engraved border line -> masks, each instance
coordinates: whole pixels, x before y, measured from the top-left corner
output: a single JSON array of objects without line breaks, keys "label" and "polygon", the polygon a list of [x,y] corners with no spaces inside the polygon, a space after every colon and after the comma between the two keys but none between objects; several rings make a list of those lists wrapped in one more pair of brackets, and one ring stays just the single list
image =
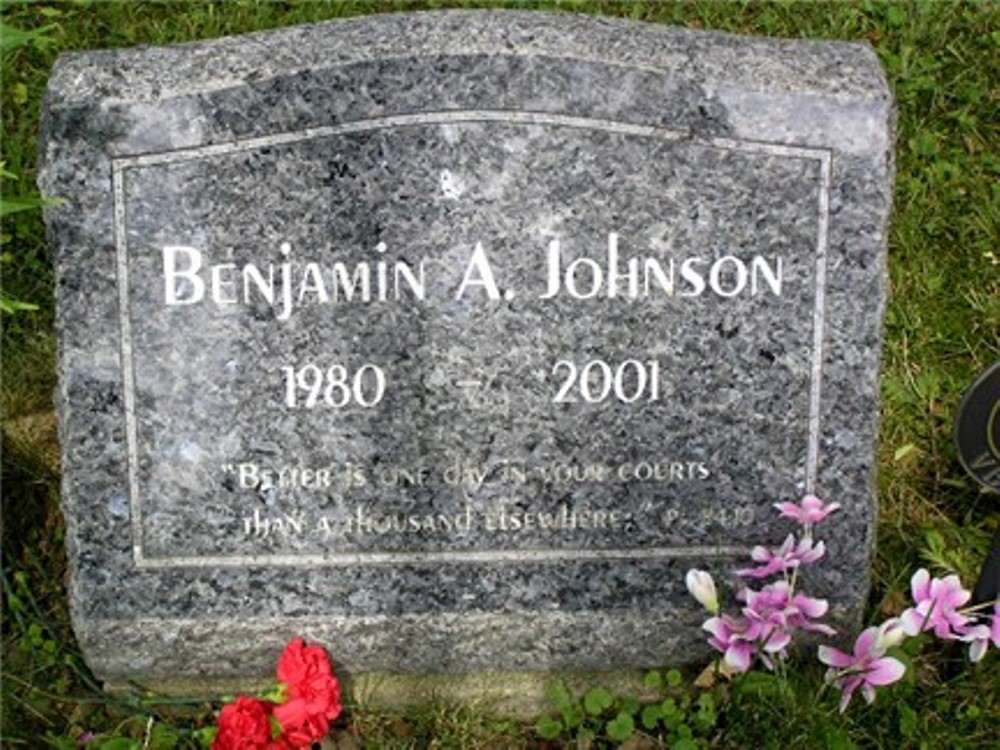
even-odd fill
[{"label": "engraved border line", "polygon": [[813,311],[813,337],[808,424],[808,448],[805,481],[805,491],[810,494],[815,492],[818,474],[821,409],[821,390],[822,368],[824,359],[826,282],[829,235],[829,197],[832,181],[832,152],[828,149],[794,147],[768,143],[742,142],[718,138],[712,140],[713,145],[747,151],[756,151],[790,157],[803,157],[803,151],[809,151],[808,156],[819,161],[819,191],[817,203],[818,219],[815,254],[815,297]]},{"label": "engraved border line", "polygon": [[116,250],[116,265],[119,299],[122,383],[125,418],[130,516],[131,522],[133,555],[137,567],[143,567],[144,555],[142,545],[142,520],[141,505],[138,501],[139,494],[138,471],[138,446],[135,410],[135,380],[129,300],[129,285],[125,209],[124,169],[113,163],[112,168],[112,180],[114,199],[114,238]]},{"label": "engraved border line", "polygon": [[[748,551],[743,547],[670,547],[611,550],[500,550],[380,553],[364,552],[335,554],[177,557],[149,559],[143,553],[138,478],[138,447],[134,389],[135,385],[128,288],[128,264],[123,174],[127,169],[187,162],[278,145],[288,145],[332,136],[409,126],[457,123],[492,123],[559,126],[676,141],[691,137],[689,132],[603,119],[524,111],[462,110],[393,115],[166,152],[112,158],[112,175],[115,203],[114,217],[117,258],[125,414],[134,561],[137,568],[204,567],[255,565],[294,566],[500,561],[522,562],[567,560],[702,557],[708,555],[743,555]],[[814,492],[818,472],[821,382],[824,337],[826,266],[829,226],[829,192],[831,184],[832,152],[826,148],[722,138],[693,142],[725,150],[818,160],[820,167],[813,334],[805,479],[806,492]]]},{"label": "engraved border line", "polygon": [[806,492],[810,494],[815,493],[818,473],[821,408],[821,379],[824,356],[824,341],[826,286],[827,263],[829,234],[829,196],[832,180],[832,154],[826,153],[820,157],[819,225],[817,231],[816,266],[816,296],[814,308],[814,334],[809,423],[809,451],[807,459],[806,482]]},{"label": "engraved border line", "polygon": [[748,555],[751,548],[740,546],[688,546],[632,549],[496,550],[462,550],[427,552],[362,552],[325,554],[287,555],[197,556],[136,560],[136,567],[144,569],[174,567],[190,567],[195,568],[237,566],[268,566],[283,567],[306,566],[352,566],[464,562],[540,562],[649,559],[683,559],[719,556],[735,557]]}]

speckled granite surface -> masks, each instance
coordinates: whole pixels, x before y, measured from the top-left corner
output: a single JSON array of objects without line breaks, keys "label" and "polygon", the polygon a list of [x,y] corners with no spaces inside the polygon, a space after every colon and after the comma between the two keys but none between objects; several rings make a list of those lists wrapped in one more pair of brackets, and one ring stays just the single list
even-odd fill
[{"label": "speckled granite surface", "polygon": [[891,197],[893,108],[874,53],[865,45],[743,38],[593,17],[515,12],[459,11],[372,17],[181,46],[64,55],[52,73],[43,121],[41,189],[64,202],[46,211],[58,271],[59,407],[74,624],[90,665],[102,678],[234,677],[267,673],[281,641],[296,634],[320,640],[351,673],[601,670],[700,658],[699,613],[684,592],[683,575],[693,565],[726,572],[752,544],[788,533],[769,506],[811,491],[845,505],[824,530],[831,555],[810,579],[845,623],[858,616],[866,593],[875,514],[873,475],[881,321],[885,297],[885,232]]}]

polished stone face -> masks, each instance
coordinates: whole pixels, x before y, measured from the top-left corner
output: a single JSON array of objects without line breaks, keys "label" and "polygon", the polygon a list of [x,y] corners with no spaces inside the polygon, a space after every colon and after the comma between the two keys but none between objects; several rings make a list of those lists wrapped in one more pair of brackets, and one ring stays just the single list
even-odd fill
[{"label": "polished stone face", "polygon": [[59,272],[60,404],[74,622],[92,668],[105,677],[252,674],[263,664],[262,646],[307,631],[352,671],[597,670],[695,657],[700,613],[684,591],[683,574],[692,565],[727,573],[755,543],[781,541],[789,530],[771,506],[813,492],[845,506],[825,527],[830,556],[809,580],[845,623],[859,615],[866,588],[874,518],[872,478],[892,133],[892,105],[872,51],[860,45],[748,39],[594,18],[536,13],[445,12],[375,17],[176,47],[66,55],[54,70],[46,106],[41,187],[66,201],[47,212]]}]

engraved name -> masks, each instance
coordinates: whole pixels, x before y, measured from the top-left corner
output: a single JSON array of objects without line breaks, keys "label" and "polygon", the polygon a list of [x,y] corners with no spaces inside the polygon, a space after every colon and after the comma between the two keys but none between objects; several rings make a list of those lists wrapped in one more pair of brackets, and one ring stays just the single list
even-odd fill
[{"label": "engraved name", "polygon": [[[169,307],[210,303],[220,307],[239,305],[264,304],[274,309],[278,321],[287,321],[298,308],[314,305],[369,304],[406,300],[427,301],[427,259],[412,264],[401,259],[387,260],[388,246],[383,241],[374,246],[372,259],[352,263],[292,260],[293,247],[286,241],[277,248],[283,259],[277,263],[210,263],[204,250],[188,245],[166,245],[162,249],[164,303]],[[585,256],[565,257],[562,240],[552,239],[543,255],[545,271],[535,295],[538,300],[614,298],[697,297],[710,294],[722,298],[765,295],[782,296],[784,280],[783,258],[755,255],[746,260],[737,256],[666,258],[636,255],[623,257],[618,232],[608,232],[605,252],[600,258]],[[461,282],[452,295],[457,301],[472,296],[491,301],[512,300],[518,292],[507,285],[501,292],[503,275],[495,268],[482,242],[477,242],[468,258]]]}]

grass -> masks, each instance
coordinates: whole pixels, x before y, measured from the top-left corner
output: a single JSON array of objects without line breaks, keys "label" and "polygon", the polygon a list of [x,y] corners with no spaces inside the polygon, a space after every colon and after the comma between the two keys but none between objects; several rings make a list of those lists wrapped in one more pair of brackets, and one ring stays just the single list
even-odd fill
[{"label": "grass", "polygon": [[[897,181],[889,257],[892,294],[886,319],[878,480],[880,508],[879,541],[869,613],[872,622],[903,608],[909,575],[919,565],[958,572],[971,583],[1000,517],[1000,504],[963,476],[951,441],[951,422],[963,391],[979,371],[1000,357],[1000,141],[1000,13],[993,3],[614,2],[598,0],[531,3],[534,7],[623,16],[633,19],[759,35],[864,40],[873,44],[889,75],[898,104]],[[12,747],[75,747],[88,731],[123,748],[184,746],[198,729],[212,722],[211,706],[136,699],[115,700],[96,692],[69,629],[64,586],[65,560],[51,399],[55,384],[51,260],[38,210],[4,215],[0,260],[5,298],[38,307],[3,315],[0,406],[3,422],[3,661],[0,742]],[[960,652],[931,645],[915,658],[911,681],[884,692],[873,707],[855,707],[843,717],[831,711],[832,696],[817,692],[821,674],[815,665],[793,673],[784,689],[719,687],[720,710],[712,743],[721,747],[995,747],[1000,719],[1000,670],[995,653],[971,669]],[[93,3],[3,3],[3,24],[38,34],[27,41],[3,33],[2,133],[3,199],[33,197],[39,107],[49,69],[59,51],[179,42],[369,12],[444,7],[523,7],[527,3],[334,1],[305,3]],[[341,747],[545,747],[529,727],[456,707],[430,706],[401,715],[357,710],[337,733]]]}]

